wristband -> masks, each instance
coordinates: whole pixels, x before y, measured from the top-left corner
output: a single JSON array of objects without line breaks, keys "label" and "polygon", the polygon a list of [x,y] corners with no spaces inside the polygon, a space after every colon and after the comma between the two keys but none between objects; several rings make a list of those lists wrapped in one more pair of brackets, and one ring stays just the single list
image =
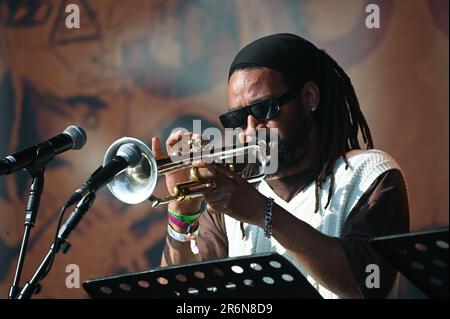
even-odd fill
[{"label": "wristband", "polygon": [[176,218],[172,215],[169,213],[167,213],[168,218],[171,223],[181,228],[185,228],[186,229],[191,225],[196,226],[199,224],[199,220],[198,219],[192,223],[190,223],[184,222]]},{"label": "wristband", "polygon": [[181,214],[173,210],[168,207],[168,212],[174,217],[184,222],[191,223],[195,222],[200,216],[201,215],[201,211],[200,210],[197,214],[191,215],[187,215]]},{"label": "wristband", "polygon": [[199,229],[192,233],[190,229],[192,228],[191,225],[188,229],[188,233],[186,234],[179,233],[174,230],[169,224],[167,228],[167,232],[170,237],[175,240],[181,242],[190,242],[190,246],[192,253],[196,255],[199,254],[199,250],[196,241],[196,237],[198,236],[199,230]]}]

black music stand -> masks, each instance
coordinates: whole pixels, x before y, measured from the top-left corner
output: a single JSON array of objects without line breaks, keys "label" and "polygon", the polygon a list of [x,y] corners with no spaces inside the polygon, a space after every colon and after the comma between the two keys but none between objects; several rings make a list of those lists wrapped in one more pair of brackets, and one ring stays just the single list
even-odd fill
[{"label": "black music stand", "polygon": [[370,243],[374,249],[378,252],[404,275],[409,280],[424,292],[429,298],[449,298],[448,274],[449,270],[448,264],[449,258],[449,228],[441,229],[374,238]]},{"label": "black music stand", "polygon": [[296,267],[279,254],[273,253],[264,254],[202,262],[185,265],[173,266],[135,273],[88,280],[83,283],[83,287],[90,297],[97,299],[187,299],[233,299],[237,298],[244,299],[318,299],[322,298],[317,291],[307,280]]}]

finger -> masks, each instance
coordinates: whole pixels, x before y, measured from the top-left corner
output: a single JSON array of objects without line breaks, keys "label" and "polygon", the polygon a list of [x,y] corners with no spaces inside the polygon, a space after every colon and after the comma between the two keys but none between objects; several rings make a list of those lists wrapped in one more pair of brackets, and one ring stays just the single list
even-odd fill
[{"label": "finger", "polygon": [[184,136],[188,135],[188,137],[190,136],[190,132],[188,132],[185,130],[179,129],[181,130],[172,131],[166,141],[166,145],[172,146],[172,145],[181,140]]},{"label": "finger", "polygon": [[[197,175],[199,178],[206,179],[210,179],[214,180],[226,177],[225,172],[220,169],[220,165],[214,164],[206,163],[202,161],[196,161],[192,163],[192,167],[196,168],[197,170]],[[221,174],[218,177],[217,174]],[[226,167],[225,170],[227,170]]]},{"label": "finger", "polygon": [[201,168],[207,168],[211,165],[200,160],[197,160],[192,162],[192,167]]},{"label": "finger", "polygon": [[220,207],[226,200],[228,196],[228,195],[223,193],[223,192],[211,190],[208,194],[205,195],[205,200],[206,204],[215,207]]},{"label": "finger", "polygon": [[197,132],[198,133],[193,132],[192,135],[192,139],[194,140],[198,140],[202,141],[202,146],[205,143],[209,142],[210,140],[207,136],[203,135],[202,134]]},{"label": "finger", "polygon": [[172,155],[173,150],[174,146],[178,143],[182,143],[179,145],[177,145],[176,149],[181,150],[185,153],[189,152],[189,147],[188,142],[190,139],[191,133],[184,130],[178,130],[171,133],[166,141],[166,148],[168,155]]},{"label": "finger", "polygon": [[211,178],[215,180],[219,180],[222,178],[230,179],[234,179],[239,176],[235,173],[223,165],[214,163],[211,164],[200,161],[192,162],[192,166],[198,169],[198,177],[205,178]]},{"label": "finger", "polygon": [[157,160],[163,157],[160,140],[158,137],[152,137],[152,142],[151,140],[152,147],[152,151],[156,159]]},{"label": "finger", "polygon": [[212,170],[210,165],[201,161],[197,161],[192,163],[192,167],[195,171],[195,174],[197,178],[205,180],[206,179],[213,179],[214,177],[214,171]]},{"label": "finger", "polygon": [[203,191],[203,195],[205,198],[205,200],[206,202],[211,204],[216,202],[219,200],[221,200],[224,194],[223,190],[216,187],[212,188],[208,188]]},{"label": "finger", "polygon": [[238,175],[225,166],[220,164],[209,164],[213,167],[213,171],[217,177],[217,175],[221,175],[229,179],[233,179],[239,176],[240,175]]}]

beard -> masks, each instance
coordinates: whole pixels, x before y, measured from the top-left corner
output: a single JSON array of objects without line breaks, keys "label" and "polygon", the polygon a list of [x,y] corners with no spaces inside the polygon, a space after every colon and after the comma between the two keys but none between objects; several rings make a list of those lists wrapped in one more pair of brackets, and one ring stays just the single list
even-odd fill
[{"label": "beard", "polygon": [[289,121],[284,123],[283,127],[278,128],[275,141],[270,128],[265,128],[262,132],[260,129],[248,132],[239,139],[248,143],[262,140],[266,142],[266,146],[265,155],[269,155],[269,163],[266,175],[269,177],[275,177],[283,173],[289,167],[306,157],[312,149],[311,140],[311,133],[313,129],[313,125],[314,117],[304,111],[303,107],[298,107],[296,113],[289,117]]},{"label": "beard", "polygon": [[278,168],[277,173],[297,162],[306,156],[311,149],[309,141],[310,134],[312,127],[312,119],[303,110],[300,106],[297,116],[295,116],[293,120],[288,123],[285,133],[279,136],[278,147]]}]

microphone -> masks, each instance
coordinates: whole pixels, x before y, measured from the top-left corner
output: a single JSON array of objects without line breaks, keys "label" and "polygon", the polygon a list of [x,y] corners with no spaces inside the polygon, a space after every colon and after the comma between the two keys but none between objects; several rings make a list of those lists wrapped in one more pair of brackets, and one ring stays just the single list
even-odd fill
[{"label": "microphone", "polygon": [[77,126],[72,125],[66,128],[64,132],[44,142],[37,144],[17,153],[6,157],[0,160],[0,176],[10,174],[20,170],[29,168],[34,165],[37,160],[38,151],[44,147],[48,148],[51,156],[57,155],[71,149],[81,149],[86,144],[87,136],[84,130]]},{"label": "microphone", "polygon": [[139,147],[132,143],[127,143],[120,146],[114,158],[109,163],[104,166],[100,166],[91,176],[79,189],[75,191],[64,206],[68,207],[80,201],[85,196],[96,192],[100,188],[111,181],[115,176],[127,168],[137,165],[140,162],[142,155]]}]

